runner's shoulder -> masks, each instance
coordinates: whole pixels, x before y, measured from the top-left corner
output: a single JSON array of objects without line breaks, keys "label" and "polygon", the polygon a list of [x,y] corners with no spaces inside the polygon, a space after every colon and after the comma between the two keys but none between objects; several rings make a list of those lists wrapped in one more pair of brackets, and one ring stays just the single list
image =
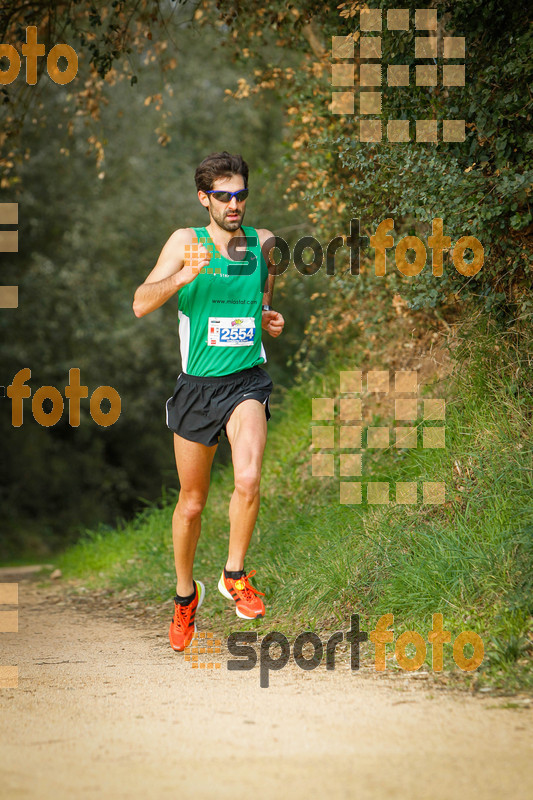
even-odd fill
[{"label": "runner's shoulder", "polygon": [[185,246],[197,241],[197,237],[194,229],[189,227],[190,228],[179,228],[174,231],[169,238],[167,243],[173,250],[175,252],[182,254]]},{"label": "runner's shoulder", "polygon": [[170,239],[178,243],[182,243],[186,244],[196,240],[196,233],[193,227],[188,227],[186,228],[181,228],[177,229],[171,234]]},{"label": "runner's shoulder", "polygon": [[264,229],[256,228],[256,230],[259,240],[261,246],[269,239],[275,239],[274,235],[269,229]]}]

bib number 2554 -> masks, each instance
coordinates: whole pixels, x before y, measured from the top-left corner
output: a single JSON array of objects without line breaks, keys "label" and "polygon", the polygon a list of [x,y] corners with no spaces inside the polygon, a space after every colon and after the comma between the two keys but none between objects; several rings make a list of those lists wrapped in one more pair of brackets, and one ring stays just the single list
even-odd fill
[{"label": "bib number 2554", "polygon": [[255,318],[251,317],[246,317],[242,318],[237,317],[233,318],[209,318],[208,333],[208,345],[222,347],[249,346],[253,344],[255,332]]}]

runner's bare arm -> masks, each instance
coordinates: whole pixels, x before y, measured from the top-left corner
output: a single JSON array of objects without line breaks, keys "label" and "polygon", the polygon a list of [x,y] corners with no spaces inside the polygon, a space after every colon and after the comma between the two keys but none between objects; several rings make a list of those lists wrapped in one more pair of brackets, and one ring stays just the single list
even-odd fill
[{"label": "runner's bare arm", "polygon": [[200,244],[200,257],[193,260],[184,257],[186,244],[191,244],[195,239],[193,231],[189,228],[176,230],[170,237],[164,246],[156,264],[143,283],[139,286],[134,295],[133,310],[137,317],[141,317],[159,308],[183,286],[193,281],[196,277],[200,269],[209,263],[210,253]]},{"label": "runner's bare arm", "polygon": [[[268,274],[264,289],[263,300],[264,305],[272,305],[273,294],[275,279],[275,270],[270,257],[270,251],[274,243],[274,236],[272,232],[266,229],[259,229],[258,234],[261,248],[266,262],[269,268]],[[263,311],[262,318],[262,328],[268,332],[274,338],[280,335],[284,326],[284,318],[279,312],[273,310],[269,311]]]},{"label": "runner's bare arm", "polygon": [[272,306],[273,295],[275,279],[276,275],[269,273],[267,279],[265,283],[263,295],[263,304]]}]

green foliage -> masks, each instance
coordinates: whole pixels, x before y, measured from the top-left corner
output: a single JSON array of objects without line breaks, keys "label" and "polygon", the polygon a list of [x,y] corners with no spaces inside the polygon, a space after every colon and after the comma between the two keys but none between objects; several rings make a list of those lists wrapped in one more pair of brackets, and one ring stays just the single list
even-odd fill
[{"label": "green foliage", "polygon": [[[193,170],[210,151],[227,149],[243,153],[250,166],[251,193],[247,206],[246,223],[256,227],[290,227],[294,217],[274,203],[282,129],[280,110],[252,99],[238,104],[223,93],[241,73],[216,46],[222,42],[219,30],[170,29],[182,61],[179,73],[161,73],[157,63],[142,66],[135,87],[123,82],[107,88],[100,122],[105,135],[105,151],[97,177],[86,151],[84,119],[77,119],[72,136],[68,136],[69,111],[53,86],[40,87],[49,122],[27,119],[24,136],[32,157],[20,171],[19,254],[2,254],[3,283],[19,285],[20,308],[0,310],[2,385],[8,385],[21,367],[30,367],[32,395],[42,385],[55,386],[63,395],[71,367],[80,368],[82,382],[92,393],[100,384],[114,387],[123,399],[120,419],[108,429],[98,427],[90,417],[88,400],[82,400],[80,428],[68,425],[68,402],[61,421],[51,428],[41,428],[31,414],[31,400],[24,400],[24,426],[12,428],[10,401],[3,399],[0,428],[3,451],[0,497],[4,513],[0,559],[22,552],[43,557],[74,540],[83,528],[130,517],[145,498],[157,499],[163,485],[177,486],[171,434],[165,426],[164,405],[180,372],[176,297],[148,317],[137,320],[132,311],[133,292],[151,270],[165,241],[176,228],[207,223],[207,215],[197,199]],[[275,381],[290,376],[285,365],[287,354],[299,345],[305,320],[305,297],[292,315],[289,336],[266,346]],[[144,100],[159,94],[169,114],[166,121],[167,146],[159,147],[154,131],[160,121],[155,105]],[[281,287],[275,289],[276,305],[291,306]],[[205,65],[204,48],[210,51],[209,66]],[[87,76],[80,67],[80,82]]]},{"label": "green foliage", "polygon": [[[353,136],[339,136],[340,160],[353,176],[347,185],[353,198],[352,213],[365,220],[372,231],[380,220],[392,216],[399,231],[420,233],[425,240],[431,230],[431,219],[444,218],[445,234],[451,236],[453,246],[460,236],[473,235],[481,241],[486,254],[482,270],[473,279],[459,276],[449,258],[443,279],[430,278],[428,265],[423,278],[413,278],[407,294],[413,308],[434,307],[452,294],[464,298],[476,296],[486,310],[500,310],[531,317],[531,214],[529,196],[533,174],[531,157],[532,141],[528,134],[533,110],[527,87],[531,81],[530,58],[533,41],[531,29],[523,24],[522,9],[509,2],[476,2],[467,4],[445,3],[438,6],[444,33],[466,38],[466,82],[464,87],[420,87],[400,90],[389,87],[384,93],[383,128],[388,119],[410,119],[412,131],[416,119],[466,118],[467,136],[465,143],[382,143],[375,145],[356,142]],[[383,34],[383,63],[408,63],[413,76],[415,30]],[[417,3],[407,3],[413,19]],[[383,12],[395,3],[380,3]]]},{"label": "green foliage", "polygon": [[[410,11],[411,29],[405,32],[389,32],[385,22],[380,33],[382,41],[383,91],[382,127],[385,132],[388,119],[410,119],[412,139],[417,119],[439,119],[439,143],[389,143],[385,134],[379,144],[359,142],[357,116],[335,116],[327,109],[331,100],[330,37],[355,34],[356,78],[358,70],[359,2],[343,2],[335,12],[328,4],[299,3],[297,11],[274,0],[262,5],[255,16],[229,13],[230,2],[218,2],[242,49],[242,37],[258,41],[252,27],[260,25],[265,40],[275,36],[278,44],[300,53],[299,66],[293,75],[277,75],[292,125],[293,150],[285,159],[289,185],[287,196],[308,209],[316,239],[327,241],[340,230],[346,230],[351,217],[361,218],[363,233],[370,236],[379,221],[393,217],[397,236],[409,233],[427,239],[432,218],[444,219],[444,232],[455,242],[463,235],[475,236],[483,244],[485,261],[482,270],[473,277],[461,276],[447,257],[444,278],[432,277],[429,264],[424,273],[403,283],[402,293],[413,309],[438,307],[475,298],[485,310],[509,318],[531,319],[531,240],[533,231],[530,202],[532,172],[531,147],[531,27],[523,23],[523,9],[508,0],[437,3],[440,35],[466,37],[466,82],[464,87],[414,86],[415,46],[414,15],[419,4],[413,0],[402,5]],[[443,142],[440,120],[466,119],[467,141],[460,143]],[[403,89],[386,86],[386,64],[409,64],[412,84]],[[368,4],[381,9],[384,20],[388,9],[398,7],[394,0]],[[256,80],[259,88],[276,66],[271,62]],[[331,317],[345,306],[334,297]],[[441,80],[442,57],[438,63],[438,84]],[[389,252],[389,273],[396,272]],[[334,286],[340,293],[342,282]]]},{"label": "green foliage", "polygon": [[[24,66],[14,81],[1,87],[0,120],[0,165],[2,169],[1,188],[16,188],[20,181],[19,171],[30,154],[25,136],[28,117],[44,122],[49,110],[43,101],[42,92],[50,92],[61,103],[70,127],[82,117],[87,125],[100,119],[101,106],[105,104],[104,79],[111,83],[129,78],[131,86],[138,80],[133,71],[142,72],[141,59],[146,62],[157,58],[162,70],[173,69],[177,63],[165,37],[181,26],[190,23],[196,2],[170,3],[157,0],[36,0],[30,3],[20,3],[15,0],[4,0],[0,9],[0,41],[15,47],[20,54],[26,39],[27,26],[37,28],[37,40],[47,53],[57,44],[64,43],[74,48],[78,58],[78,75],[66,85],[55,84],[47,75],[47,62],[45,57],[36,58],[37,82],[28,88]],[[102,143],[93,131],[86,134],[91,152],[97,153],[97,164],[102,155]]]}]

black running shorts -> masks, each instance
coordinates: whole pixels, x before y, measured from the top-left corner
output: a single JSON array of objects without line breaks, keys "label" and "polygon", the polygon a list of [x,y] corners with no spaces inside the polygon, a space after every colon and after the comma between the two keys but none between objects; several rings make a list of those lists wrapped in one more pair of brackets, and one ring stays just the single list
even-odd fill
[{"label": "black running shorts", "polygon": [[247,399],[256,399],[265,406],[266,419],[270,419],[269,398],[273,385],[269,376],[259,365],[255,367],[221,377],[201,377],[180,373],[173,394],[166,402],[166,423],[169,429],[183,438],[209,446],[217,444],[222,430],[226,433],[226,424],[236,406]]}]

